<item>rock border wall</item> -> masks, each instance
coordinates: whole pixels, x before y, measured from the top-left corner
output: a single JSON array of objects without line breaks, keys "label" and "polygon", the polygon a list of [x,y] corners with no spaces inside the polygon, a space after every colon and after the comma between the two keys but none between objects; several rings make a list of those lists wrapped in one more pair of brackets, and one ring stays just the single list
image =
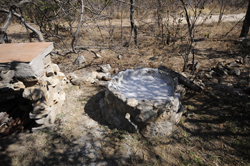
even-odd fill
[{"label": "rock border wall", "polygon": [[[60,72],[58,65],[52,63],[48,53],[39,63],[43,63],[44,67],[39,77],[29,77],[21,78],[16,76],[19,71],[17,69],[9,70],[4,70],[0,71],[0,89],[1,93],[0,98],[0,102],[3,105],[9,101],[14,100],[21,100],[26,102],[20,102],[23,103],[12,108],[17,110],[20,115],[21,111],[23,115],[28,114],[28,119],[35,122],[32,128],[32,132],[34,132],[45,129],[52,129],[56,118],[56,115],[61,113],[61,109],[65,99],[65,93],[62,87],[69,82],[68,81],[64,74],[65,73]],[[6,109],[2,108],[0,114],[0,132],[5,133],[10,130],[11,125],[10,125],[12,117],[7,117],[13,115],[6,115],[7,107]],[[29,69],[22,68],[23,72]]]}]

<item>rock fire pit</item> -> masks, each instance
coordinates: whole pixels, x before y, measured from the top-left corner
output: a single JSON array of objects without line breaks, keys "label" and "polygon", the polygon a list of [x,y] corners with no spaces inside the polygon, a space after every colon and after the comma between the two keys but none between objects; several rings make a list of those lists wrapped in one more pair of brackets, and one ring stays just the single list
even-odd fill
[{"label": "rock fire pit", "polygon": [[175,125],[180,121],[184,109],[180,101],[180,94],[178,91],[178,82],[177,78],[174,78],[169,74],[157,69],[146,68],[136,70],[130,69],[119,73],[119,74],[112,78],[105,93],[105,98],[100,101],[102,113],[107,122],[118,128],[122,128],[131,132],[139,132],[146,137],[163,137],[171,134]]},{"label": "rock fire pit", "polygon": [[57,65],[52,63],[49,54],[53,49],[53,43],[47,42],[41,43],[24,43],[0,44],[0,138],[16,131],[21,131],[25,125],[32,124],[32,131],[34,132],[46,129],[52,129],[57,115],[61,112],[61,108],[65,99],[65,93],[63,90],[63,86],[67,81],[64,73],[62,73]]}]

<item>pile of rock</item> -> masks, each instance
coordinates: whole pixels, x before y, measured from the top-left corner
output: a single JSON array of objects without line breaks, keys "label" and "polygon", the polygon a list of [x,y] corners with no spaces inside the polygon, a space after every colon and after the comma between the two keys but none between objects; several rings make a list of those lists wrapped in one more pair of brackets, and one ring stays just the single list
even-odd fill
[{"label": "pile of rock", "polygon": [[78,76],[74,73],[70,73],[67,75],[67,79],[74,85],[79,85],[77,86],[84,84],[89,83],[102,86],[107,86],[109,80],[110,81],[112,77],[111,71],[112,69],[110,65],[108,64],[104,64],[106,65],[101,65],[100,68],[99,72],[95,71],[94,71],[90,73],[84,70],[82,70],[81,76]]},{"label": "pile of rock", "polygon": [[[200,80],[206,79],[210,81],[212,81],[206,84],[216,89],[226,91],[224,92],[235,94],[233,95],[241,96],[245,98],[249,98],[250,92],[250,82],[246,79],[241,79],[242,75],[246,75],[248,74],[249,76],[246,76],[247,79],[250,76],[249,71],[246,71],[246,67],[243,68],[243,66],[248,66],[250,63],[250,56],[248,55],[244,57],[245,58],[241,57],[235,58],[234,61],[228,62],[218,62],[215,67],[203,70],[201,70],[195,74],[195,76],[190,75],[190,76],[185,73],[181,73],[184,75],[188,78],[193,79],[194,76],[197,80],[203,82]],[[233,82],[234,79],[234,84]]]},{"label": "pile of rock", "polygon": [[[1,133],[10,132],[13,128],[17,128],[17,125],[13,125],[11,120],[18,117],[19,121],[15,121],[19,126],[23,126],[27,122],[33,122],[32,129],[33,132],[40,130],[49,128],[50,130],[53,126],[56,118],[56,114],[61,113],[61,108],[64,102],[65,98],[65,93],[63,90],[63,85],[67,83],[67,79],[64,74],[60,71],[59,67],[51,62],[50,55],[45,51],[33,59],[29,62],[16,62],[12,68],[13,63],[5,63],[1,66],[0,71],[1,75],[0,84],[0,89],[1,93],[0,98],[1,111],[0,119],[1,123],[0,124]],[[49,49],[49,50],[53,50],[53,45]]]},{"label": "pile of rock", "polygon": [[[65,99],[65,93],[63,90],[63,84],[68,83],[64,74],[60,72],[59,68],[56,64],[52,64],[48,55],[46,59],[49,63],[45,64],[44,73],[38,78],[29,78],[21,79],[15,76],[16,73],[15,70],[1,71],[1,77],[0,86],[1,96],[0,101],[2,105],[9,100],[15,99],[20,100],[27,99],[24,105],[17,105],[15,109],[29,114],[29,118],[35,120],[36,126],[32,128],[32,131],[40,130],[41,129],[54,127],[53,126],[56,116],[56,114],[60,113],[63,104]],[[0,110],[4,112],[8,110]],[[7,123],[4,125],[8,125]]]},{"label": "pile of rock", "polygon": [[65,76],[61,71],[60,73],[59,67],[55,64],[50,64],[45,68],[45,72],[39,79],[39,80],[36,85],[30,87],[26,87],[23,92],[22,96],[27,99],[28,99],[33,102],[32,103],[33,109],[29,114],[30,119],[34,119],[36,121],[35,122],[40,126],[32,129],[33,130],[39,130],[45,128],[52,128],[57,114],[61,113],[61,108],[64,102],[65,98],[65,93],[63,90],[63,85],[67,83],[67,80]]},{"label": "pile of rock", "polygon": [[241,75],[241,71],[240,67],[245,64],[248,64],[250,61],[250,56],[245,56],[244,58],[240,57],[236,58],[234,62],[226,62],[228,63],[222,62],[218,62],[216,66],[210,69],[204,70],[198,74],[200,75],[200,76],[202,79],[204,75],[207,79],[210,79],[214,77],[220,77],[225,78],[230,75],[233,76],[239,76]]}]

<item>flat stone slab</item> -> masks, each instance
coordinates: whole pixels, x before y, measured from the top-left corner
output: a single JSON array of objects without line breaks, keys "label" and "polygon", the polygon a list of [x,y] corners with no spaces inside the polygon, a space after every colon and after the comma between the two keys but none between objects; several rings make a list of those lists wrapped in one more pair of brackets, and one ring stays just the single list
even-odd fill
[{"label": "flat stone slab", "polygon": [[40,43],[18,43],[4,44],[0,44],[0,71],[13,70],[15,71],[15,76],[22,79],[31,78],[36,78],[41,76],[43,72],[45,65],[46,58],[48,54],[52,51],[54,47],[52,42],[42,42]]},{"label": "flat stone slab", "polygon": [[21,43],[5,44],[1,44],[0,47],[0,63],[10,63],[14,61],[17,62],[29,62],[33,59],[38,56],[45,56],[53,50],[53,43],[51,42],[44,42],[40,43]]}]

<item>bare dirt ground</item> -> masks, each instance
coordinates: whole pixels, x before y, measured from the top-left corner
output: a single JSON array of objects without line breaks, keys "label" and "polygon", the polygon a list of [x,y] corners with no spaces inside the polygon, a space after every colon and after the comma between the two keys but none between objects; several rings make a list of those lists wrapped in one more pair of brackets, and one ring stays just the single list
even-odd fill
[{"label": "bare dirt ground", "polygon": [[[100,111],[98,102],[104,95],[104,88],[88,84],[78,86],[68,85],[64,87],[67,97],[61,114],[57,115],[56,123],[53,130],[34,133],[27,131],[23,133],[15,133],[1,139],[0,156],[0,165],[111,165],[193,165],[221,166],[234,165],[250,165],[250,158],[250,126],[249,122],[250,114],[250,101],[239,95],[235,95],[224,89],[216,88],[217,85],[230,83],[236,87],[241,81],[250,82],[250,62],[240,64],[241,76],[229,76],[225,78],[217,77],[210,79],[205,78],[200,79],[206,86],[202,93],[198,93],[186,88],[187,93],[181,101],[185,107],[185,112],[175,131],[170,137],[150,140],[143,137],[139,134],[132,134],[120,129],[114,128],[103,121]],[[146,38],[139,39],[139,47],[132,46],[127,48],[122,47],[115,50],[105,49],[100,52],[101,58],[96,58],[89,52],[82,52],[87,61],[85,67],[79,67],[72,65],[78,55],[70,55],[54,58],[53,62],[58,64],[63,72],[68,73],[73,72],[80,76],[83,71],[97,71],[100,65],[109,63],[113,69],[117,67],[119,71],[130,68],[147,67],[157,68],[161,64],[179,72],[182,70],[183,60],[176,52],[169,52],[168,46],[161,45],[156,39]],[[195,57],[200,63],[200,70],[214,68],[218,62],[229,63],[239,58],[249,56],[250,48],[235,42],[240,33],[241,25],[237,25],[231,33],[224,38],[220,36],[229,31],[236,23],[222,23],[218,26],[214,24],[202,25],[202,31],[198,33],[195,48],[196,52]],[[210,38],[204,38],[204,33],[210,33]],[[120,60],[116,59],[119,53],[124,57]],[[22,42],[22,38],[16,38],[16,42]],[[237,86],[242,90],[245,86]]]}]

